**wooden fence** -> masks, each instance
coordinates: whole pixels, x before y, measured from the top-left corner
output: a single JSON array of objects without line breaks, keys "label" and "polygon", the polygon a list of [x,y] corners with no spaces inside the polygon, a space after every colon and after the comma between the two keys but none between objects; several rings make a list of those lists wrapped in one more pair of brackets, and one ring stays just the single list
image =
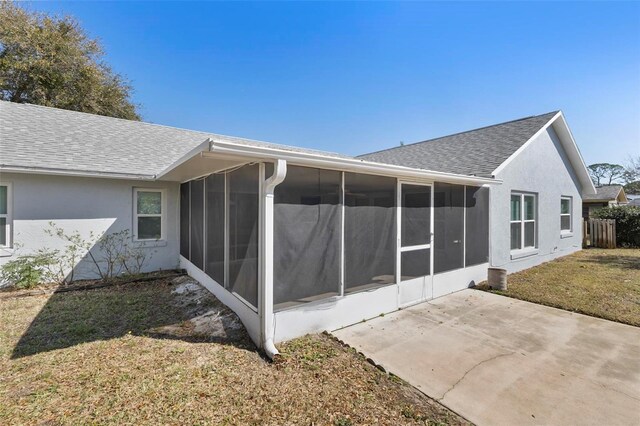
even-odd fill
[{"label": "wooden fence", "polygon": [[583,247],[589,247],[606,248],[611,249],[616,248],[616,222],[612,219],[583,219]]}]

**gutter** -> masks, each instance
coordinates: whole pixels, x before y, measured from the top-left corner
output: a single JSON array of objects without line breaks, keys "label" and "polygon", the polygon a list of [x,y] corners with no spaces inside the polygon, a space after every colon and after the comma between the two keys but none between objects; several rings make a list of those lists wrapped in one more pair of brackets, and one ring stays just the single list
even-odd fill
[{"label": "gutter", "polygon": [[262,194],[263,196],[263,219],[262,217],[263,242],[262,251],[263,255],[262,270],[262,282],[260,288],[260,307],[259,311],[261,332],[261,344],[262,348],[268,357],[273,360],[280,354],[273,342],[274,334],[273,295],[273,274],[274,220],[274,193],[275,187],[281,183],[285,178],[287,171],[287,161],[279,159],[274,162],[274,171],[272,176],[267,179],[264,183]]},{"label": "gutter", "polygon": [[147,180],[151,181],[156,180],[156,175],[110,172],[91,170],[80,170],[53,168],[41,167],[14,166],[10,165],[0,164],[0,172],[11,173],[18,173],[41,174],[67,176],[93,177],[118,179],[141,180]]},{"label": "gutter", "polygon": [[378,163],[354,158],[349,158],[311,153],[291,151],[280,149],[245,145],[213,140],[210,144],[209,151],[202,152],[202,156],[206,158],[216,158],[220,155],[239,158],[249,158],[257,160],[284,160],[291,164],[344,171],[350,171],[388,176],[393,177],[436,180],[451,183],[483,185],[488,184],[502,184],[501,180],[490,178],[480,177],[419,169],[382,163]]}]

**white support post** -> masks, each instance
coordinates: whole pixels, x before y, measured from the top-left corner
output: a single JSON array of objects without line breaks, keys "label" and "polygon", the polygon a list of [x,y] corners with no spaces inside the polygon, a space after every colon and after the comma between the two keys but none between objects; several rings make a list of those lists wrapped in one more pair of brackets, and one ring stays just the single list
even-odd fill
[{"label": "white support post", "polygon": [[269,178],[265,180],[262,186],[261,245],[262,260],[261,265],[260,301],[259,312],[261,327],[261,346],[269,358],[273,359],[279,353],[273,342],[274,332],[273,295],[274,257],[273,253],[274,247],[274,193],[275,187],[283,181],[286,175],[287,169],[287,164],[285,160],[276,160],[274,163],[274,172]]}]

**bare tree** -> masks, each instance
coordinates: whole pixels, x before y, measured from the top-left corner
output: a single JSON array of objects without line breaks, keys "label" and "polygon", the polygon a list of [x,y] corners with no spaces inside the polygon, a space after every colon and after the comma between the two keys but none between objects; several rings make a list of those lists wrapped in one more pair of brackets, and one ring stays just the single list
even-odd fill
[{"label": "bare tree", "polygon": [[627,160],[625,167],[625,171],[623,177],[626,183],[634,182],[640,180],[640,155],[634,157],[634,156],[630,155]]},{"label": "bare tree", "polygon": [[587,166],[593,182],[595,186],[610,185],[616,183],[625,176],[626,171],[624,167],[618,164],[604,163],[598,163]]}]

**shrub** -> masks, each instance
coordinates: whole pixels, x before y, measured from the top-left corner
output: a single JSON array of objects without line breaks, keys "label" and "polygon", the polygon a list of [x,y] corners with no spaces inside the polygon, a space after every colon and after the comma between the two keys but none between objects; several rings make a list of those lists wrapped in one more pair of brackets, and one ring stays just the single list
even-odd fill
[{"label": "shrub", "polygon": [[616,235],[617,245],[623,247],[640,247],[640,207],[634,206],[613,206],[613,207],[601,209],[595,212],[594,217],[601,219],[614,219],[616,222]]},{"label": "shrub", "polygon": [[26,289],[35,287],[41,283],[60,282],[60,276],[55,272],[57,252],[51,251],[41,251],[35,254],[19,256],[15,259],[6,263],[1,267],[2,275],[2,279],[12,284],[19,289]]},{"label": "shrub", "polygon": [[[32,288],[40,284],[57,283],[55,284],[72,283],[75,279],[75,268],[82,259],[86,257],[94,264],[95,271],[102,280],[109,280],[122,275],[133,276],[140,274],[146,262],[150,260],[155,252],[138,246],[132,243],[130,233],[127,229],[98,237],[91,233],[88,239],[83,238],[78,231],[68,232],[51,222],[45,231],[47,235],[54,236],[63,240],[65,244],[63,249],[55,249],[43,248],[35,252],[17,256],[12,260],[0,267],[0,284],[8,284],[20,289]],[[94,254],[91,249],[97,245],[98,250]]]}]

